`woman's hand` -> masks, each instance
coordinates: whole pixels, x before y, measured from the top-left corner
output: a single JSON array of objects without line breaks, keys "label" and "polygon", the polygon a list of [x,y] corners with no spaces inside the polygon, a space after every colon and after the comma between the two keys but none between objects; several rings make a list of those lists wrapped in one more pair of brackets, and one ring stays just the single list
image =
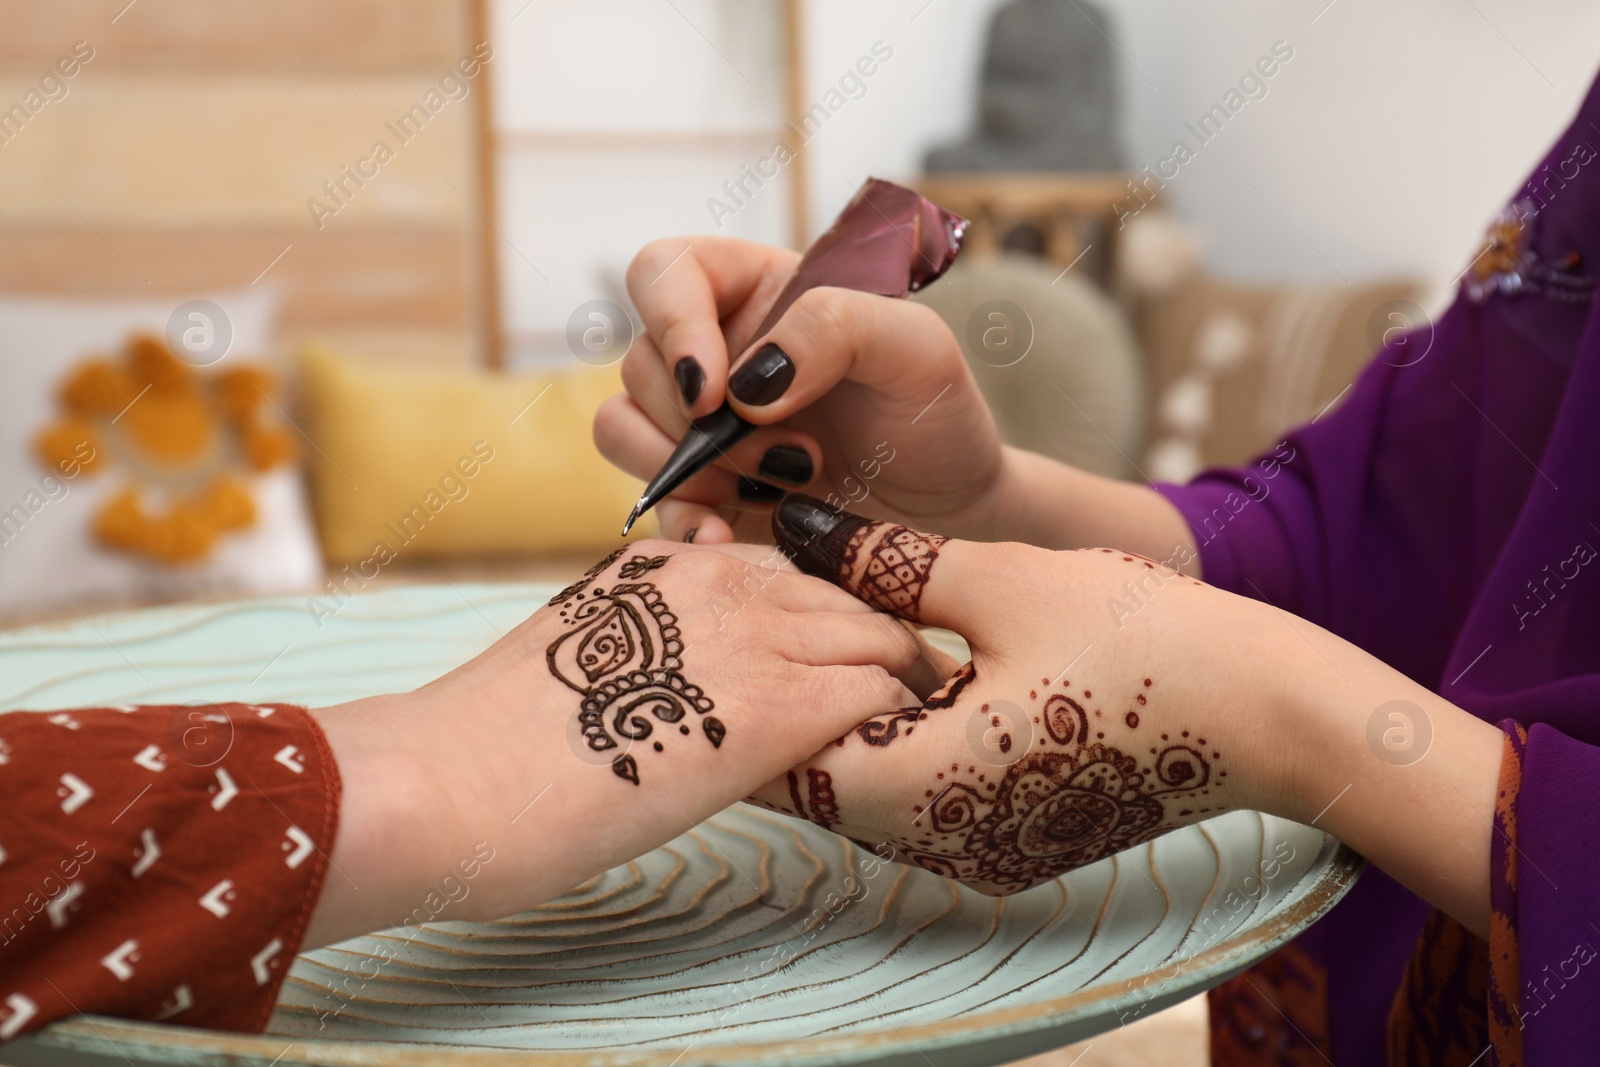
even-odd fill
[{"label": "woman's hand", "polygon": [[787,250],[724,238],[698,237],[654,242],[638,253],[627,274],[629,292],[647,330],[623,360],[624,394],[610,399],[596,415],[595,440],[611,462],[643,479],[655,475],[694,419],[729,401],[740,415],[761,427],[688,482],[657,509],[664,538],[683,540],[692,530],[698,544],[767,539],[767,510],[784,488],[801,487],[867,513],[971,537],[988,538],[1004,527],[1008,466],[990,413],[952,333],[932,310],[909,302],[837,288],[816,288],[801,296],[766,337],[751,337],[800,259]]},{"label": "woman's hand", "polygon": [[[930,659],[907,628],[834,588],[795,573],[776,549],[739,546],[726,550],[642,541],[618,550],[476,659],[412,694],[359,701],[317,712],[344,781],[341,821],[330,878],[306,941],[308,947],[400,922],[408,915],[450,919],[495,918],[529,907],[685,832],[853,725],[937,687],[952,663]],[[466,888],[459,896],[441,891],[440,885]]]},{"label": "woman's hand", "polygon": [[829,578],[881,610],[962,633],[973,649],[973,661],[931,698],[856,726],[755,793],[758,803],[815,821],[872,848],[887,841],[902,858],[990,893],[1012,893],[1184,825],[1243,807],[1324,827],[1430,902],[1486,936],[1490,839],[1502,742],[1500,732],[1327,631],[1264,604],[1222,591],[1131,553],[1106,548],[1054,553],[1023,545],[962,543],[836,512],[804,497],[789,497],[773,516],[779,542],[805,571]]},{"label": "woman's hand", "polygon": [[[1281,723],[1240,705],[1238,689],[1262,661],[1275,654],[1279,626],[1261,605],[1216,590],[1140,556],[1104,549],[1056,553],[1017,544],[973,544],[834,513],[817,502],[791,496],[780,507],[774,526],[803,569],[832,578],[879,610],[959,631],[972,646],[973,660],[927,701],[870,719],[759,791],[755,798],[770,807],[813,820],[872,847],[887,841],[899,857],[992,894],[1014,893],[1183,825],[1242,807],[1282,808],[1282,779],[1289,766]],[[1207,633],[1227,633],[1225,651]]]}]

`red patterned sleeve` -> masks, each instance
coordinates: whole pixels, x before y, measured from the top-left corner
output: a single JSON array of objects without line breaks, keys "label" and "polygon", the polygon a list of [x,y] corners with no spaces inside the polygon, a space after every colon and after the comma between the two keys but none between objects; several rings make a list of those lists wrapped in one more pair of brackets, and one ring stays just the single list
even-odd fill
[{"label": "red patterned sleeve", "polygon": [[253,1031],[263,1028],[321,891],[337,824],[340,778],[322,733],[305,709],[288,705],[206,704],[0,713],[0,1042],[77,1011],[222,1029]]}]

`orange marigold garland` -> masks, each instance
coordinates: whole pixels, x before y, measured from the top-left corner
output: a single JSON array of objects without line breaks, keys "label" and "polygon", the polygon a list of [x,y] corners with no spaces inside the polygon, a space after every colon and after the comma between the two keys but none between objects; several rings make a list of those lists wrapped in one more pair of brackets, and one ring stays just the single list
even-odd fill
[{"label": "orange marigold garland", "polygon": [[272,374],[259,366],[239,365],[209,375],[177,358],[159,337],[140,335],[130,339],[120,358],[89,357],[64,377],[58,394],[63,413],[35,436],[35,454],[43,466],[68,477],[97,474],[114,461],[121,465],[129,483],[106,499],[93,520],[93,534],[103,546],[165,565],[185,565],[206,559],[224,536],[254,526],[259,512],[244,476],[270,470],[293,460],[296,443],[287,428],[278,423],[270,397],[276,386]]}]

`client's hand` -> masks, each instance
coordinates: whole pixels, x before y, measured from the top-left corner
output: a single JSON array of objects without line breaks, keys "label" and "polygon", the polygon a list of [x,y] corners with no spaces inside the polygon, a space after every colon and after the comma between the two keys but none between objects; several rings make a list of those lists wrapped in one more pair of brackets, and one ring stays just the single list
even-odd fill
[{"label": "client's hand", "polygon": [[839,590],[796,573],[778,551],[745,546],[723,550],[645,541],[619,549],[475,660],[414,693],[359,701],[317,713],[344,779],[341,823],[328,884],[307,936],[307,947],[399,922],[444,887],[465,887],[439,915],[431,904],[423,914],[444,919],[493,918],[524,909],[683,833],[855,725],[937,688],[950,664],[935,668],[908,629]]},{"label": "client's hand", "polygon": [[1186,824],[1239,807],[1278,807],[1284,753],[1277,718],[1235,697],[1241,689],[1271,694],[1249,677],[1274,662],[1289,631],[1267,606],[1214,589],[1139,556],[1103,549],[1056,553],[1024,545],[960,542],[835,512],[807,497],[790,496],[773,518],[778,539],[804,570],[831,579],[882,611],[960,632],[972,646],[973,660],[931,698],[858,725],[758,791],[753,799],[767,807],[809,819],[871,848],[887,842],[900,858],[992,894],[1011,894]]}]

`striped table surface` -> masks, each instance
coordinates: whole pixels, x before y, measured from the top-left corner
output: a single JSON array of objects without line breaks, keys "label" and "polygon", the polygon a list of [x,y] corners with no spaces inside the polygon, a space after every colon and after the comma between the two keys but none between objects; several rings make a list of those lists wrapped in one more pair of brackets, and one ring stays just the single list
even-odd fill
[{"label": "striped table surface", "polygon": [[[1282,944],[1331,908],[1359,874],[1360,859],[1321,831],[1255,812],[1238,812],[1181,830],[1008,899],[987,898],[918,869],[871,863],[867,854],[817,827],[739,804],[664,846],[528,912],[491,923],[443,923],[375,934],[304,954],[295,963],[265,1035],[237,1035],[99,1018],[67,1020],[6,1048],[17,1063],[150,1062],[193,1064],[488,1065],[511,1067],[685,1067],[692,1064],[890,1064],[976,1067],[1003,1063],[1123,1026],[1215,984]],[[0,634],[0,707],[45,709],[108,702],[242,699],[322,704],[418,686],[477,653],[543,603],[554,585],[444,585],[363,591],[331,616],[291,597],[156,609]]]}]

